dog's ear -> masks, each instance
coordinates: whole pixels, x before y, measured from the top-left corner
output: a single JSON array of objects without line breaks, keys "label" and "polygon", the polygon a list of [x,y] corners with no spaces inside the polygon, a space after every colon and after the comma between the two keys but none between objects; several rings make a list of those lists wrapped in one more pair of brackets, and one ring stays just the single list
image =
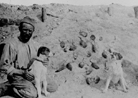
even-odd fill
[{"label": "dog's ear", "polygon": [[119,52],[118,54],[118,58],[120,61],[123,57]]}]

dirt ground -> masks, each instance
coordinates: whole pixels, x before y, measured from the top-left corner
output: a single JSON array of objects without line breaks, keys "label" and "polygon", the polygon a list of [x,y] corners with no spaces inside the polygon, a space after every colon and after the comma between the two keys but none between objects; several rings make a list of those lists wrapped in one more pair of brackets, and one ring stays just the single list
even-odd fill
[{"label": "dirt ground", "polygon": [[[135,14],[134,7],[128,7],[116,4],[107,5],[91,6],[77,6],[61,4],[56,4],[52,3],[47,5],[39,5],[35,4],[31,6],[24,6],[14,5],[0,4],[0,22],[2,23],[0,26],[0,42],[4,41],[10,37],[14,37],[18,35],[18,24],[21,19],[26,16],[33,18],[36,22],[35,26],[36,26],[35,32],[33,36],[33,39],[50,48],[54,55],[50,60],[51,60],[50,66],[48,68],[48,73],[49,77],[53,78],[55,82],[56,82],[58,86],[58,90],[55,92],[50,94],[47,98],[57,98],[55,97],[64,98],[137,98],[138,94],[138,84],[137,80],[138,64],[138,20]],[[110,88],[106,94],[101,92],[105,85],[105,77],[103,71],[103,62],[101,58],[101,54],[103,50],[109,48],[114,48],[115,50],[123,55],[123,69],[125,74],[125,78],[128,84],[129,88],[127,93],[121,92],[122,88],[119,86],[117,91],[115,88]],[[91,78],[97,76],[101,78],[100,82],[97,84],[91,83],[89,86],[86,82],[85,73],[85,69],[78,67],[78,63],[83,61],[90,66],[90,60],[97,63],[99,59],[98,66],[101,68],[97,70],[92,68]],[[91,41],[90,37],[93,33],[96,37],[95,43],[97,48],[96,53],[91,53],[91,57],[88,57],[88,51],[92,51],[88,44]],[[66,69],[64,64],[73,60],[73,55],[75,52],[78,56],[76,62],[77,64],[71,66],[72,70]],[[87,45],[85,49],[79,44],[82,39]],[[65,44],[65,49],[61,48],[60,43],[63,41]],[[70,46],[77,47],[73,51],[69,51]],[[54,72],[61,68],[65,69],[59,72]],[[42,11],[42,8],[44,8],[45,12]],[[7,96],[2,98],[9,98]]]}]

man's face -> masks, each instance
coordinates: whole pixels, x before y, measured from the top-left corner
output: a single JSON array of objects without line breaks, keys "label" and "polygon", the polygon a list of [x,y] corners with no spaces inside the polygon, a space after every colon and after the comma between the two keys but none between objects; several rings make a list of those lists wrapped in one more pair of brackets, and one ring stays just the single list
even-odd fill
[{"label": "man's face", "polygon": [[34,31],[34,27],[30,24],[26,23],[23,23],[20,28],[20,33],[21,31],[20,36],[23,42],[25,42],[25,43],[29,41]]}]

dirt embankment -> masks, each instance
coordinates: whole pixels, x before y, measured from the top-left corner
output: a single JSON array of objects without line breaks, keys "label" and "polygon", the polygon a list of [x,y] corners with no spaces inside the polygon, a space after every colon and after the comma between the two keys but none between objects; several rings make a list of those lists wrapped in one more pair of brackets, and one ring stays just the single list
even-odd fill
[{"label": "dirt embankment", "polygon": [[[63,61],[69,61],[73,60],[75,52],[78,56],[76,61],[77,63],[82,61],[89,65],[91,64],[90,59],[96,62],[101,59],[101,54],[102,50],[111,47],[122,54],[124,59],[123,63],[124,69],[128,77],[128,81],[131,80],[135,85],[133,88],[136,89],[137,82],[136,75],[137,77],[138,61],[138,28],[137,9],[134,10],[134,7],[129,7],[113,4],[106,6],[102,5],[98,6],[78,6],[59,4],[53,4],[55,3],[47,5],[39,5],[35,4],[31,6],[20,6],[14,5],[0,4],[0,42],[10,37],[18,36],[18,25],[20,21],[23,17],[27,16],[31,17],[36,20],[36,25],[35,23],[36,29],[33,38],[37,41],[43,44],[48,46],[54,54],[54,56],[51,60],[51,65],[49,69],[49,73],[56,81],[59,86],[58,92],[48,97],[53,98],[58,95],[61,98],[68,98],[70,95],[73,98],[84,98],[82,97],[89,98],[95,95],[95,98],[103,98],[105,97],[100,94],[99,90],[92,91],[93,89],[86,85],[85,81],[84,72],[81,68],[76,65],[72,66],[72,71],[66,70],[66,69],[58,73],[55,73],[56,70],[65,66]],[[90,36],[95,34],[96,38],[95,44],[97,48],[96,53],[90,52],[92,51],[88,44],[91,42]],[[101,76],[102,72],[100,71],[95,71],[93,68],[93,75],[97,76]],[[121,96],[120,92],[115,92],[115,96],[122,98],[127,95],[122,95]],[[130,93],[128,95],[134,93],[133,95],[136,95],[133,89],[130,89]],[[101,82],[96,88],[100,89],[103,85]],[[105,98],[111,98],[113,92],[109,92],[108,97]],[[99,63],[100,68],[102,68],[102,63]],[[59,45],[63,42],[62,44],[64,49]],[[83,41],[82,46],[80,44],[81,41]],[[131,98],[129,95],[127,98]],[[94,91],[95,93],[90,94]]]}]

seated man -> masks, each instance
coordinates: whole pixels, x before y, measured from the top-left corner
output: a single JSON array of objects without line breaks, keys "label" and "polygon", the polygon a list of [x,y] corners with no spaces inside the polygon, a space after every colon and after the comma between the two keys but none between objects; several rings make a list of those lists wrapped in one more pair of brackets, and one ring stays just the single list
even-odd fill
[{"label": "seated man", "polygon": [[[21,22],[19,28],[20,34],[19,36],[14,38],[10,38],[4,42],[2,44],[3,49],[1,54],[0,57],[0,70],[7,72],[9,81],[5,82],[0,84],[0,97],[6,95],[11,92],[11,88],[15,92],[10,94],[14,94],[18,95],[18,98],[36,98],[37,96],[37,92],[35,87],[32,82],[25,79],[24,78],[23,76],[30,78],[30,80],[34,80],[34,76],[29,73],[21,69],[26,67],[30,61],[33,57],[36,57],[38,48],[39,48],[40,44],[36,42],[32,39],[31,38],[35,29],[34,22],[35,24],[35,20],[29,17],[25,17]],[[9,90],[10,88],[10,91],[6,91]],[[0,75],[2,73],[1,71]]]},{"label": "seated man", "polygon": [[[35,29],[35,20],[27,16],[21,22],[19,26],[20,35],[19,36],[14,38],[10,38],[0,44],[0,49],[2,49],[2,52],[0,52],[0,77],[1,75],[1,74],[6,72],[8,74],[4,75],[7,76],[8,80],[9,81],[0,84],[0,97],[2,96],[9,95],[9,92],[11,96],[12,95],[16,96],[18,98],[37,98],[37,90],[33,83],[34,79],[34,77],[31,73],[24,70],[25,69],[26,69],[31,59],[37,56],[37,52],[39,47],[41,45],[32,39],[31,38]],[[48,87],[51,91],[55,92],[55,88],[53,91],[53,87],[57,87],[55,85],[55,83],[49,82]],[[3,49],[1,48],[2,46],[3,48]],[[13,91],[15,92],[12,92]]]}]

